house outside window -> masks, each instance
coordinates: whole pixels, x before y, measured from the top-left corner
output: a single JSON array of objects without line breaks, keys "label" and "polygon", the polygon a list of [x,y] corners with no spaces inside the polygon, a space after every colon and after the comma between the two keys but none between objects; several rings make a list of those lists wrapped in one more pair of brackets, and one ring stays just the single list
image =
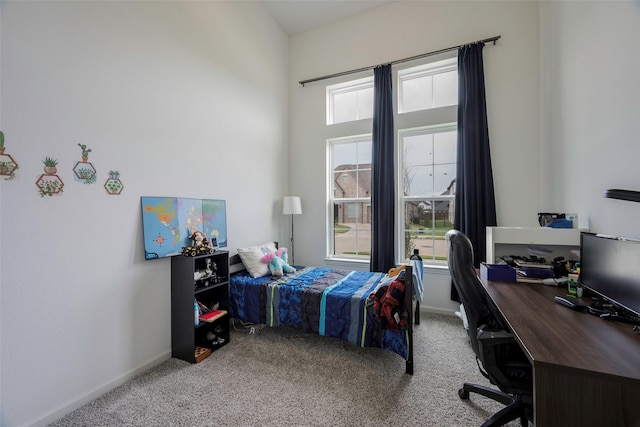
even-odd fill
[{"label": "house outside window", "polygon": [[[395,80],[394,91],[397,96],[395,108],[397,182],[396,201],[396,252],[398,263],[407,260],[416,248],[427,264],[446,264],[445,233],[452,228],[455,209],[457,90],[457,57],[449,57],[414,66],[394,66]],[[328,224],[329,258],[369,260],[371,249],[371,225],[372,221],[371,200],[371,134],[352,135],[354,129],[370,128],[373,109],[373,76],[327,87],[327,126],[332,128],[331,135],[341,135],[328,140]]]}]

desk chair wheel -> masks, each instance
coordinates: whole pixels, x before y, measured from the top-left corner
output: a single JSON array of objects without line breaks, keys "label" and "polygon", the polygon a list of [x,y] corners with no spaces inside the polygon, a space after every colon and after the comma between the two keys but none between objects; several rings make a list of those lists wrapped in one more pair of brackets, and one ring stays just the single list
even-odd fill
[{"label": "desk chair wheel", "polygon": [[460,399],[467,400],[468,400],[470,395],[468,391],[467,392],[464,388],[460,388],[458,391],[458,396],[459,394]]}]

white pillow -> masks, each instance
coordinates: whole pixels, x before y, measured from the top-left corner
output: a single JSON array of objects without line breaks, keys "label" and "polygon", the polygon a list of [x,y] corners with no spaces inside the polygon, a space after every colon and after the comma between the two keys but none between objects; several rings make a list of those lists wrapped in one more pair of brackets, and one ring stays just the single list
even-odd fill
[{"label": "white pillow", "polygon": [[243,248],[237,248],[237,251],[245,267],[251,276],[255,278],[269,274],[270,272],[267,264],[261,262],[260,259],[265,255],[269,253],[276,252],[277,250],[274,242],[268,242],[261,245]]}]

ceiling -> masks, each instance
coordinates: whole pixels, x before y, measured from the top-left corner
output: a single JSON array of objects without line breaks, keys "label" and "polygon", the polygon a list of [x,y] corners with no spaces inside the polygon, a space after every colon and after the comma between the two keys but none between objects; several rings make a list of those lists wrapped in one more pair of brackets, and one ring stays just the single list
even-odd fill
[{"label": "ceiling", "polygon": [[261,0],[267,10],[289,35],[293,35],[343,19],[381,6],[397,0]]}]

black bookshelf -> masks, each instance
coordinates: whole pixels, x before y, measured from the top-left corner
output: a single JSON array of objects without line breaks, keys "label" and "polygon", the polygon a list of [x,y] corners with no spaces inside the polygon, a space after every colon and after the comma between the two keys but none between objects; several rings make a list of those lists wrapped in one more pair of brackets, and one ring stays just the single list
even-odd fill
[{"label": "black bookshelf", "polygon": [[[228,311],[229,307],[229,255],[227,250],[218,250],[212,254],[201,255],[192,257],[179,255],[171,258],[171,316],[172,356],[194,363],[196,362],[196,351],[197,347],[209,349],[213,352],[230,342],[230,325]],[[196,326],[195,317],[194,299],[200,302],[202,306],[227,312],[211,322],[200,321]]]}]

